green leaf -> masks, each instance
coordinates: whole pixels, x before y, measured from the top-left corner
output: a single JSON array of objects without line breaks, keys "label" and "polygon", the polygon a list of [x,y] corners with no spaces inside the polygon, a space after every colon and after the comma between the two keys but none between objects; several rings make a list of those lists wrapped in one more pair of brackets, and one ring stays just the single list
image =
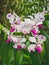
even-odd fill
[{"label": "green leaf", "polygon": [[20,36],[24,34],[20,32],[21,33],[14,32],[13,35],[18,35],[16,36],[20,35]]},{"label": "green leaf", "polygon": [[49,21],[49,11],[45,16],[45,20]]},{"label": "green leaf", "polygon": [[47,25],[48,29],[49,27],[49,21],[45,21]]},{"label": "green leaf", "polygon": [[6,38],[6,34],[2,35],[4,36],[3,39],[2,44],[0,48],[1,49],[0,53],[1,57],[2,65],[4,65],[4,63],[6,60],[5,59],[6,55],[6,51],[5,53],[6,49],[5,46],[6,48],[5,42]]},{"label": "green leaf", "polygon": [[44,55],[45,59],[45,65],[49,65],[49,36],[42,28],[41,33],[42,35],[46,36],[46,41],[44,42],[45,52],[45,57]]},{"label": "green leaf", "polygon": [[30,54],[32,62],[32,65],[42,65],[42,60],[41,62],[40,54],[36,53],[38,52],[34,52]]},{"label": "green leaf", "polygon": [[17,65],[21,65],[23,58],[23,54],[24,54],[23,50],[14,50],[14,65],[17,64]]},{"label": "green leaf", "polygon": [[30,41],[28,41],[30,40],[26,41],[27,48],[30,44]]},{"label": "green leaf", "polygon": [[3,27],[0,23],[0,31]]},{"label": "green leaf", "polygon": [[12,47],[13,44],[11,43],[6,44],[8,43],[6,43],[7,35],[4,33],[3,32],[4,36],[3,39],[1,40],[3,40],[1,44],[2,44],[0,48],[0,54],[2,63],[1,61],[1,63],[2,65],[6,64],[7,65],[11,65],[9,64],[13,61],[14,57],[14,51]]}]

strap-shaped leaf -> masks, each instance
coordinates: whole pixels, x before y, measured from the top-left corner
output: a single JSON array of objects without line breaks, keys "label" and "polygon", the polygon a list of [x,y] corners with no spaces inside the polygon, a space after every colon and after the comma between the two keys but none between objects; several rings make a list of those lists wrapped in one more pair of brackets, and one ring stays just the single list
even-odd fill
[{"label": "strap-shaped leaf", "polygon": [[17,65],[21,65],[23,58],[23,54],[24,54],[23,50],[14,50],[14,65],[17,64]]},{"label": "strap-shaped leaf", "polygon": [[31,53],[30,56],[32,61],[32,65],[42,65],[41,58],[40,57],[40,53],[39,55],[36,51],[35,53]]},{"label": "strap-shaped leaf", "polygon": [[49,65],[49,36],[42,28],[41,33],[46,36],[46,41],[44,42],[45,52],[45,57],[44,55],[45,59],[45,65]]}]

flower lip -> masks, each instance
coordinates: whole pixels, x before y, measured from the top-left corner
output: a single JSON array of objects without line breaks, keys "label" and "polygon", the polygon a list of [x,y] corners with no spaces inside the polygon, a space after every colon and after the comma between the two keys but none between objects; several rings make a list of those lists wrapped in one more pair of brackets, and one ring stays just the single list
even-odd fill
[{"label": "flower lip", "polygon": [[13,26],[10,30],[10,32],[14,32],[15,28]]},{"label": "flower lip", "polygon": [[12,40],[8,39],[7,38],[6,43],[10,43],[11,41]]},{"label": "flower lip", "polygon": [[31,54],[32,52],[34,51],[30,49]]},{"label": "flower lip", "polygon": [[41,24],[39,24],[38,27],[41,28],[44,26]]},{"label": "flower lip", "polygon": [[34,34],[32,35],[37,35],[37,31],[34,29],[30,31]]},{"label": "flower lip", "polygon": [[21,49],[21,45],[18,45],[17,48],[19,51]]},{"label": "flower lip", "polygon": [[43,49],[41,45],[37,45],[35,49],[38,53],[41,53]]},{"label": "flower lip", "polygon": [[28,47],[28,51],[31,52],[35,52],[36,44],[30,44]]}]

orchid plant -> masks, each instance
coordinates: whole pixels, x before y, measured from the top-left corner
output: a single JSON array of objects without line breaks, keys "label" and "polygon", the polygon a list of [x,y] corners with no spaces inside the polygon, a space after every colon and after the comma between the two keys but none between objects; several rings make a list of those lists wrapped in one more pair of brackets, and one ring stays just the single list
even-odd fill
[{"label": "orchid plant", "polygon": [[[42,11],[44,12],[39,12],[35,14],[32,14],[32,16],[30,15],[28,15],[26,19],[24,16],[24,21],[21,20],[22,17],[20,17],[14,13],[13,14],[9,13],[6,15],[7,19],[8,19],[10,24],[11,24],[11,27],[9,31],[7,32],[4,28],[3,30],[7,33],[8,37],[8,40],[7,38],[6,43],[13,42],[14,44],[13,43],[13,48],[18,50],[23,49],[27,49],[29,53],[30,52],[33,52],[38,51],[36,52],[41,53],[43,49],[42,43],[43,45],[43,43],[46,39],[46,37],[40,34],[40,30],[43,26],[43,23],[45,19],[44,15],[48,12],[46,11]],[[22,35],[14,35],[15,31],[17,33],[22,33]],[[27,47],[26,41],[29,40],[30,42],[30,43]]]},{"label": "orchid plant", "polygon": [[2,3],[0,5],[1,5],[0,9],[1,7],[0,15],[1,13],[0,17],[1,15],[0,22],[0,65],[49,65],[49,14],[48,7],[49,1],[47,0],[5,0],[0,2]]}]

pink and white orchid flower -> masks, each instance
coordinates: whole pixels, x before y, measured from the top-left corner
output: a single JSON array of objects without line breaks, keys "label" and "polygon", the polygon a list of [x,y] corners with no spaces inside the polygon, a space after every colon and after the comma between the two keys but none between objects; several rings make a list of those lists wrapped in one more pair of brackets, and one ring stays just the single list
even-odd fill
[{"label": "pink and white orchid flower", "polygon": [[28,51],[31,52],[35,52],[36,44],[30,44],[28,47]]},{"label": "pink and white orchid flower", "polygon": [[37,37],[38,43],[42,44],[46,39],[46,37],[41,35],[40,35],[38,36]]},{"label": "pink and white orchid flower", "polygon": [[25,38],[21,38],[21,36],[17,37],[12,36],[12,39],[14,43],[13,47],[18,49],[22,49],[20,48],[25,49],[26,47],[26,43],[25,45],[26,39]]},{"label": "pink and white orchid flower", "polygon": [[[24,21],[21,21],[21,17],[20,17],[13,12],[13,14],[9,13],[10,14],[6,14],[8,15],[6,16],[8,20],[9,18],[9,22],[11,25],[10,31],[6,30],[5,28],[3,29],[6,33],[8,36],[8,38],[6,42],[8,43],[12,41],[13,41],[14,45],[13,44],[13,48],[20,50],[21,49],[26,49],[24,48],[28,49],[29,52],[33,52],[38,51],[36,52],[41,53],[43,49],[42,44],[46,39],[46,37],[41,35],[39,35],[40,31],[39,28],[42,28],[43,24],[42,26],[44,19],[45,21],[45,17],[44,16],[46,12],[38,12],[37,14],[33,14],[34,16],[35,17],[28,15],[28,18],[24,18]],[[24,34],[21,36],[13,35],[14,32],[20,33],[20,32]],[[26,44],[27,39],[29,41],[30,41],[31,44],[28,44],[28,47]],[[29,17],[30,17],[30,18],[29,19]]]}]

